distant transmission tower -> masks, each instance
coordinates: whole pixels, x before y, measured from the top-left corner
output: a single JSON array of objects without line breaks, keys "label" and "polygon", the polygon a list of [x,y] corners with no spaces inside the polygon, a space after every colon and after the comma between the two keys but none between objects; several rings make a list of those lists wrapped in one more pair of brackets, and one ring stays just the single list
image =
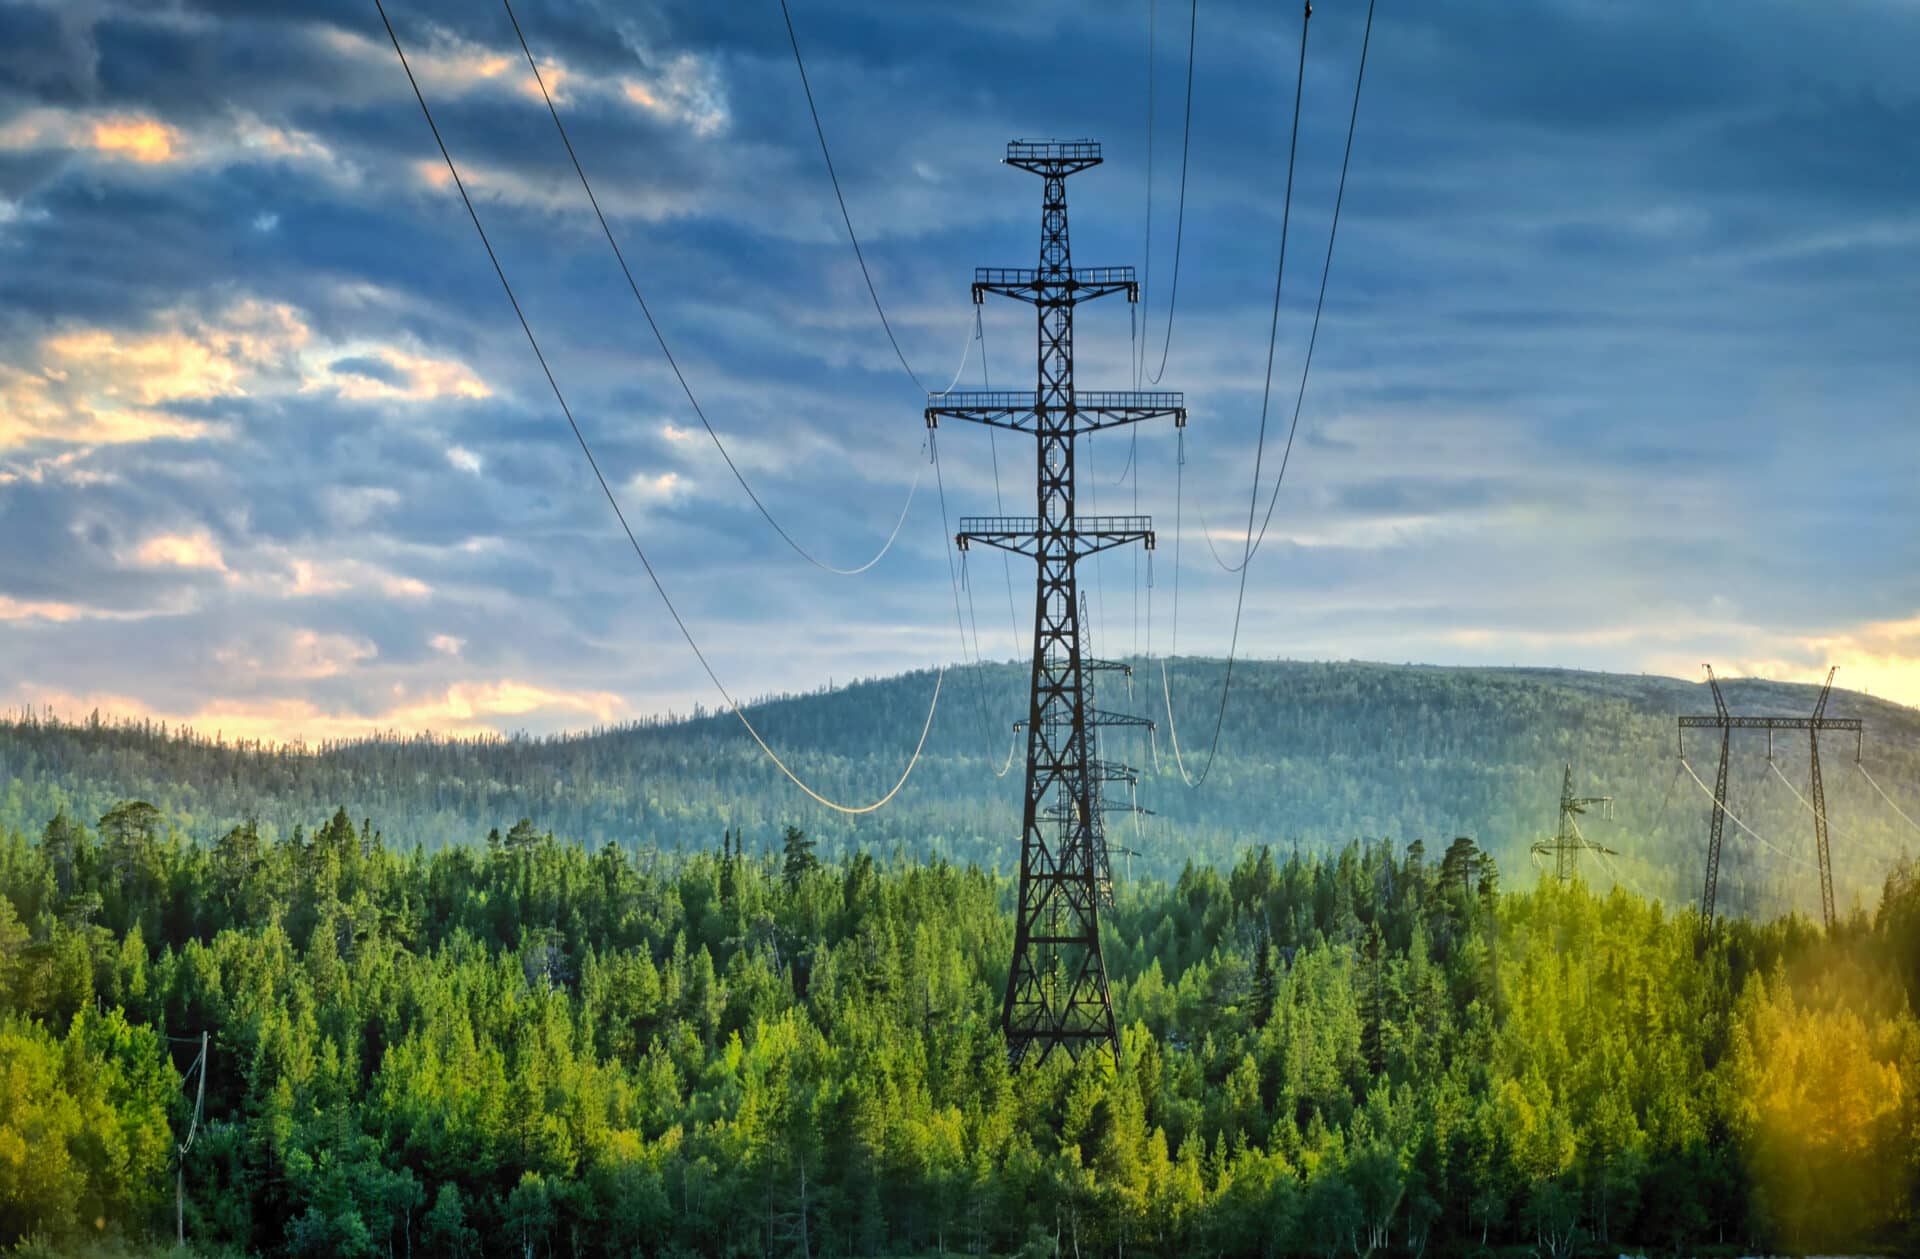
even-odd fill
[{"label": "distant transmission tower", "polygon": [[1617,855],[1615,851],[1587,839],[1580,831],[1577,819],[1591,807],[1599,807],[1601,817],[1610,820],[1613,814],[1611,797],[1574,797],[1570,762],[1565,767],[1556,833],[1551,840],[1535,842],[1531,851],[1537,855],[1552,855],[1555,860],[1555,876],[1562,882],[1568,881],[1577,873],[1579,853],[1583,850],[1595,851],[1604,855]]},{"label": "distant transmission tower", "polygon": [[1029,434],[1036,439],[1036,517],[964,517],[955,541],[963,550],[976,541],[1037,560],[1034,643],[1030,692],[1016,934],[1002,1020],[1012,1062],[1021,1064],[1037,1045],[1041,1062],[1059,1045],[1075,1058],[1090,1043],[1119,1049],[1099,933],[1101,871],[1108,866],[1100,815],[1093,731],[1102,718],[1092,706],[1075,567],[1082,557],[1130,543],[1154,544],[1150,518],[1143,516],[1080,517],[1075,514],[1075,443],[1081,435],[1161,417],[1185,424],[1183,397],[1175,392],[1078,392],[1073,379],[1073,311],[1078,302],[1121,292],[1138,302],[1134,268],[1074,268],[1070,256],[1065,180],[1103,160],[1098,142],[1011,141],[1004,162],[1044,179],[1038,268],[977,268],[972,288],[976,305],[989,293],[1029,303],[1037,309],[1037,388],[1031,392],[953,392],[929,395],[925,421],[963,420]]},{"label": "distant transmission tower", "polygon": [[1684,763],[1684,730],[1691,728],[1709,728],[1721,731],[1720,754],[1714,789],[1702,907],[1702,932],[1711,932],[1715,918],[1718,876],[1728,796],[1728,771],[1731,733],[1733,729],[1765,729],[1768,733],[1768,757],[1772,761],[1775,730],[1808,731],[1811,757],[1809,807],[1813,812],[1824,925],[1830,933],[1835,916],[1825,798],[1819,756],[1819,733],[1825,729],[1855,732],[1858,762],[1865,731],[1861,719],[1827,717],[1825,713],[1837,667],[1831,667],[1810,718],[1750,717],[1731,715],[1709,663],[1705,667],[1717,713],[1711,716],[1681,716],[1677,719],[1681,758]]}]

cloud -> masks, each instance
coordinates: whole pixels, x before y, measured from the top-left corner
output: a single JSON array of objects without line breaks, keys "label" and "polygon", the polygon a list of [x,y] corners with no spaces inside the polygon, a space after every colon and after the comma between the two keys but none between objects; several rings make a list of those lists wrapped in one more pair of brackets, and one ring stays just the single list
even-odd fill
[{"label": "cloud", "polygon": [[203,529],[190,534],[161,534],[145,539],[132,553],[132,561],[137,565],[150,568],[174,568],[226,573],[228,567],[219,547]]},{"label": "cloud", "polygon": [[[556,104],[599,107],[622,103],[700,137],[714,136],[726,128],[731,118],[726,87],[718,68],[710,58],[690,51],[662,55],[641,49],[640,64],[621,69],[589,66],[540,53],[540,73]],[[510,96],[543,104],[539,86],[516,43],[490,47],[438,26],[423,40],[408,40],[408,61],[424,93],[436,104],[489,96]],[[389,72],[394,57],[389,43],[331,27],[323,37],[328,49],[346,59]]]},{"label": "cloud", "polygon": [[460,470],[477,476],[483,471],[484,463],[482,456],[467,448],[455,445],[447,448],[446,457],[449,464]]},{"label": "cloud", "polygon": [[687,493],[691,484],[677,472],[669,471],[656,474],[637,473],[628,482],[628,488],[643,501],[661,503],[674,501]]},{"label": "cloud", "polygon": [[1771,654],[1756,654],[1729,662],[1732,673],[1776,680],[1816,683],[1824,681],[1829,667],[1838,666],[1837,685],[1920,708],[1920,611],[1911,617],[1869,622],[1814,635],[1783,639],[1757,630],[1756,635],[1774,639]]},{"label": "cloud", "polygon": [[205,436],[215,425],[169,410],[174,404],[202,402],[244,395],[274,378],[297,374],[296,353],[310,340],[310,331],[289,306],[248,301],[232,305],[220,316],[207,321],[176,310],[162,317],[154,330],[137,331],[96,326],[64,329],[41,338],[33,348],[39,361],[30,367],[0,363],[0,450],[36,442],[107,444]]},{"label": "cloud", "polygon": [[257,548],[245,570],[232,574],[231,582],[241,587],[282,598],[309,599],[375,591],[391,599],[421,600],[433,595],[432,586],[417,577],[398,573],[366,560],[328,557],[318,558],[295,554],[284,548],[265,546]]},{"label": "cloud", "polygon": [[378,656],[378,648],[364,637],[302,629],[270,635],[265,643],[231,643],[213,653],[214,663],[238,676],[273,679],[276,683],[334,678],[349,673]]},{"label": "cloud", "polygon": [[331,146],[309,131],[267,121],[256,114],[237,109],[179,124],[145,113],[103,112],[92,107],[42,106],[25,110],[0,124],[0,152],[60,154],[108,173],[116,168],[188,168],[209,170],[268,165],[298,165],[339,183],[359,179],[359,169],[341,160]]},{"label": "cloud", "polygon": [[397,400],[417,402],[448,398],[475,400],[491,397],[492,390],[464,363],[414,353],[389,345],[372,345],[329,362],[326,379],[310,378],[307,388],[329,387],[346,399],[357,401]]},{"label": "cloud", "polygon": [[100,152],[120,156],[140,164],[158,164],[177,160],[180,138],[177,130],[150,118],[112,118],[92,123],[90,138],[93,148]]},{"label": "cloud", "polygon": [[[218,697],[190,710],[170,711],[150,706],[136,696],[124,693],[70,692],[30,686],[23,691],[32,704],[72,717],[97,709],[119,716],[156,720],[233,740],[259,740],[275,744],[295,744],[427,731],[452,737],[511,732],[518,720],[539,715],[608,725],[631,713],[623,698],[605,691],[558,689],[507,679],[461,681],[432,692],[399,695],[389,707],[362,709],[333,706],[302,698],[239,699]],[[326,653],[338,643],[315,643],[313,659],[321,668],[365,658],[349,648],[344,662]]]},{"label": "cloud", "polygon": [[97,615],[96,610],[74,603],[40,600],[20,600],[0,594],[0,621],[40,620],[61,623]]},{"label": "cloud", "polygon": [[489,387],[464,363],[396,345],[365,340],[333,341],[315,334],[304,312],[287,303],[248,298],[235,301],[209,317],[182,308],[163,312],[144,330],[93,325],[66,328],[42,337],[26,352],[39,361],[29,364],[0,362],[0,451],[33,443],[112,444],[215,435],[222,426],[181,405],[318,391],[356,402],[476,401],[492,396]]}]

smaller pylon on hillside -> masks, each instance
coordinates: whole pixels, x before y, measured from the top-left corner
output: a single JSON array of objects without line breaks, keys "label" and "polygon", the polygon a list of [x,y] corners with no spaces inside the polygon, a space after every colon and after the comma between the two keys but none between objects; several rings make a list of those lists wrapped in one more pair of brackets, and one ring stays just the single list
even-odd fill
[{"label": "smaller pylon on hillside", "polygon": [[1539,841],[1531,847],[1534,855],[1553,855],[1555,862],[1555,877],[1561,881],[1568,881],[1577,873],[1579,853],[1583,850],[1593,851],[1607,856],[1616,855],[1615,851],[1587,839],[1580,830],[1577,819],[1591,807],[1599,807],[1602,819],[1613,819],[1613,802],[1611,797],[1574,797],[1570,762],[1565,766],[1556,833],[1552,839]]}]

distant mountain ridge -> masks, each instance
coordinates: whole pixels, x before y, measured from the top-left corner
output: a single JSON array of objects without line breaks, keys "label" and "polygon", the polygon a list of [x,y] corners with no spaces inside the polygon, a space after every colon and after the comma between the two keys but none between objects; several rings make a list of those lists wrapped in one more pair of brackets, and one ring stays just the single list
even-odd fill
[{"label": "distant mountain ridge", "polygon": [[[1112,837],[1136,851],[1134,873],[1172,875],[1187,861],[1221,864],[1256,843],[1324,849],[1353,838],[1436,839],[1469,834],[1496,853],[1509,880],[1534,878],[1528,845],[1552,831],[1563,762],[1573,764],[1577,791],[1616,797],[1617,821],[1587,819],[1586,832],[1621,855],[1585,869],[1595,883],[1619,878],[1673,902],[1698,896],[1710,800],[1679,768],[1675,716],[1713,711],[1707,687],[1678,679],[1558,669],[1245,661],[1237,663],[1218,764],[1202,790],[1188,790],[1173,766],[1157,661],[1104,681],[1100,706],[1153,717],[1157,733],[1109,732],[1103,754],[1140,768],[1139,800],[1154,816],[1110,822]],[[992,663],[950,669],[922,762],[893,804],[854,819],[817,807],[786,783],[725,712],[556,737],[469,741],[378,739],[300,750],[227,745],[138,723],[0,721],[0,826],[36,831],[61,807],[90,823],[120,798],[150,799],[198,839],[210,839],[249,815],[281,833],[316,824],[340,804],[402,845],[471,842],[524,816],[564,837],[645,847],[713,847],[727,828],[769,847],[787,822],[814,832],[828,852],[856,845],[1010,867],[1016,859],[1020,760],[1010,723],[1024,712],[1025,664]],[[830,796],[863,802],[881,795],[897,777],[918,733],[934,677],[920,672],[756,703],[753,720],[796,771]],[[1721,881],[1722,906],[1735,913],[1817,907],[1809,810],[1766,766],[1764,734],[1736,732],[1730,806],[1766,843],[1729,824]],[[1899,856],[1920,851],[1920,836],[1853,770],[1853,740],[1834,734],[1822,742],[1838,900],[1874,904],[1887,870]],[[1836,688],[1828,713],[1867,721],[1865,766],[1908,815],[1920,818],[1920,711]],[[1189,764],[1210,739],[1223,662],[1183,658],[1169,663],[1173,712]],[[1805,716],[1818,696],[1814,686],[1733,679],[1722,686],[1736,713]],[[1808,753],[1803,735],[1776,742],[1781,772],[1804,794]],[[1718,740],[1703,730],[1687,746],[1694,769],[1711,783]]]}]

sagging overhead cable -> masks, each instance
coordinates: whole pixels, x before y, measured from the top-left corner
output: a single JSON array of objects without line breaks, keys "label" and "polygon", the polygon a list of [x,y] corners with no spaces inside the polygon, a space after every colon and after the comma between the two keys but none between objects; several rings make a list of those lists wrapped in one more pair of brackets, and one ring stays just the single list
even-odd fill
[{"label": "sagging overhead cable", "polygon": [[1864,764],[1856,762],[1857,767],[1862,775],[1890,808],[1905,821],[1916,830],[1920,830],[1920,823],[1910,816],[1900,808],[1866,769]]},{"label": "sagging overhead cable", "polygon": [[[1251,541],[1253,516],[1256,511],[1265,433],[1269,410],[1271,379],[1287,247],[1308,34],[1312,12],[1311,0],[1305,0],[1303,12],[1280,241],[1260,423],[1249,508],[1247,539]],[[1163,694],[1177,766],[1186,785],[1194,790],[1205,782],[1216,759],[1228,701],[1244,603],[1246,566],[1243,562],[1225,674],[1206,762],[1196,777],[1187,773],[1170,704],[1170,685],[1163,660]],[[1177,454],[1174,600],[1173,633],[1168,652],[1174,655],[1177,645],[1182,490],[1185,459],[1183,429]]]},{"label": "sagging overhead cable", "polygon": [[[976,665],[970,671],[974,679],[974,689],[982,722],[988,760],[990,764],[994,741],[991,731],[991,712],[984,688],[978,644],[977,613],[974,608],[971,583],[962,578],[966,556],[955,549],[944,490],[944,478],[939,464],[938,445],[934,430],[929,431],[940,509],[943,535],[947,540],[947,557],[963,666]],[[974,660],[968,661],[967,626],[970,619],[974,627]],[[962,607],[962,592],[965,588],[966,611]],[[1005,775],[1004,768],[996,777]]]},{"label": "sagging overhead cable", "polygon": [[714,687],[766,757],[803,793],[825,807],[850,815],[871,813],[887,805],[905,785],[919,762],[937,710],[945,669],[939,667],[922,732],[898,780],[881,798],[863,805],[850,805],[828,798],[798,777],[763,737],[722,682],[672,600],[631,527],[563,393],[516,296],[430,110],[381,0],[375,0],[376,7],[454,184],[499,281],[556,400],[627,540],[676,626]]},{"label": "sagging overhead cable", "polygon": [[[1214,730],[1210,742],[1207,761],[1197,778],[1190,776],[1179,753],[1177,731],[1170,703],[1170,686],[1166,682],[1166,666],[1163,659],[1163,697],[1180,775],[1190,788],[1197,788],[1209,775],[1217,753],[1229,695],[1246,590],[1247,568],[1271,521],[1278,493],[1289,465],[1322,310],[1351,153],[1376,1],[1369,0],[1340,180],[1315,311],[1314,324],[1290,425],[1286,447],[1258,539],[1253,531],[1253,515],[1257,505],[1260,465],[1262,460],[1280,292],[1280,279],[1284,269],[1287,211],[1283,211],[1283,227],[1266,376],[1247,529],[1242,559],[1237,565],[1221,564],[1230,571],[1238,571],[1239,579],[1229,653]],[[1177,646],[1179,583],[1180,527],[1179,512],[1182,495],[1177,487],[1173,632],[1173,643]],[[1312,10],[1308,2],[1303,19],[1299,75],[1296,87],[1294,133],[1297,138],[1301,81],[1303,81],[1307,29]],[[1288,181],[1289,210],[1294,161],[1290,150]],[[1184,470],[1184,447],[1180,448],[1177,486]],[[1203,520],[1203,536],[1212,552],[1211,536]]]},{"label": "sagging overhead cable", "polygon": [[[1181,263],[1184,222],[1184,207],[1187,179],[1193,92],[1198,0],[1190,0],[1190,20],[1182,148],[1182,159],[1176,225],[1175,253],[1171,277],[1167,318],[1164,330],[1162,354],[1158,369],[1147,373],[1150,384],[1158,385],[1164,375],[1168,359],[1177,300]],[[1149,218],[1150,222],[1151,192],[1149,188]]]},{"label": "sagging overhead cable", "polygon": [[1816,867],[1814,863],[1773,843],[1739,818],[1699,775],[1685,759],[1681,757],[1681,763],[1687,774],[1708,798],[1716,804],[1724,815],[1743,831],[1771,851],[1797,864],[1811,868]]},{"label": "sagging overhead cable", "polygon": [[616,261],[660,349],[695,414],[739,485],[762,517],[792,551],[814,567],[838,576],[859,575],[873,568],[890,550],[899,536],[915,496],[926,463],[917,460],[916,471],[895,524],[877,551],[863,563],[848,567],[836,566],[822,559],[800,543],[770,511],[736,463],[726,445],[704,411],[657,323],[604,213],[529,46],[510,0],[501,0],[545,104]]},{"label": "sagging overhead cable", "polygon": [[1770,758],[1767,763],[1769,769],[1787,788],[1806,811],[1824,823],[1833,834],[1845,839],[1853,838],[1848,833],[1832,823],[1829,815],[1816,808],[1794,785],[1779,768],[1777,762]]},{"label": "sagging overhead cable", "polygon": [[[1153,192],[1153,164],[1155,129],[1155,80],[1157,13],[1157,0],[1149,0],[1148,44],[1145,142],[1145,211],[1143,235],[1143,259],[1141,275],[1143,297],[1150,293]],[[1144,366],[1145,327],[1142,319],[1139,338],[1130,337],[1130,367],[1134,389],[1139,390]],[[1130,310],[1130,326],[1133,321]]]},{"label": "sagging overhead cable", "polygon": [[1312,363],[1326,294],[1357,122],[1357,112],[1363,85],[1373,14],[1373,4],[1370,0],[1349,120],[1342,164],[1312,324],[1282,461],[1258,534],[1252,536],[1242,560],[1236,565],[1221,564],[1229,571],[1242,570],[1262,544],[1272,520],[1279,492],[1288,468]]},{"label": "sagging overhead cable", "polygon": [[904,354],[880,300],[851,219],[837,176],[797,39],[787,0],[779,0],[781,9],[812,121],[823,157],[854,253],[874,307],[901,367],[913,382],[917,391],[925,395],[927,391]]}]

